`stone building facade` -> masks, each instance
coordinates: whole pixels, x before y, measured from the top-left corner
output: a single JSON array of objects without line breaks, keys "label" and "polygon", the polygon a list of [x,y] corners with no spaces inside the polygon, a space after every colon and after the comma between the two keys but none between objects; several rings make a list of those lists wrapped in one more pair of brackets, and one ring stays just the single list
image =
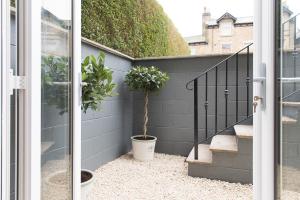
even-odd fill
[{"label": "stone building facade", "polygon": [[[236,52],[253,42],[253,17],[242,17],[238,18],[227,12],[217,19],[211,19],[211,13],[204,8],[204,12],[202,15],[202,35],[198,35],[185,38],[190,48],[191,55],[203,55],[226,54],[231,54]],[[285,45],[290,46],[294,44],[292,35],[294,31],[289,22],[286,26],[285,36],[287,41]],[[284,12],[286,19],[291,18],[292,12],[287,8]],[[250,47],[250,52],[253,52],[253,47]]]}]

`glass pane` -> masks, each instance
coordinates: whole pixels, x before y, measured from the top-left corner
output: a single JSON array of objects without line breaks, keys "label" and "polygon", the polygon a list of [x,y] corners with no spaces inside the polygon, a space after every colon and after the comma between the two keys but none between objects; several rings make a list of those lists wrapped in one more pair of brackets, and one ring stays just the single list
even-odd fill
[{"label": "glass pane", "polygon": [[[10,135],[10,200],[18,200],[18,178],[17,180],[18,174],[18,160],[15,158],[18,158],[18,129],[17,127],[18,121],[17,115],[18,111],[18,104],[17,93],[18,93],[15,89],[13,93],[10,98]],[[18,5],[18,1],[14,0],[10,1],[11,6],[10,21],[11,19],[10,30],[10,45],[11,61],[10,59],[11,65],[11,69],[14,75],[18,75],[18,54],[17,50],[18,44],[17,40],[18,34],[18,26],[17,28],[18,14],[17,10]]]},{"label": "glass pane", "polygon": [[41,23],[42,31],[42,89],[42,139],[41,143],[42,147],[41,159],[42,177],[42,184],[41,188],[43,200],[61,200],[72,199],[72,152],[71,148],[72,132],[72,114],[71,110],[72,98],[71,90],[72,86],[72,26],[71,14],[72,8],[72,0],[42,0],[42,8],[41,12],[42,24]]},{"label": "glass pane", "polygon": [[281,182],[280,189],[280,199],[288,200],[295,199],[300,199],[300,120],[300,45],[300,16],[298,15],[300,11],[300,5],[298,0],[282,0],[281,27],[281,79],[282,77],[281,86],[281,162],[280,160],[281,165],[280,178]]}]

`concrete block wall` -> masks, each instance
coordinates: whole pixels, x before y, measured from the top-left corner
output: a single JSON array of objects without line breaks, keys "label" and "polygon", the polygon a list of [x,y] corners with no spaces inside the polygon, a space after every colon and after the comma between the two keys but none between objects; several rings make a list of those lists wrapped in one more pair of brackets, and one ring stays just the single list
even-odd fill
[{"label": "concrete block wall", "polygon": [[[149,133],[158,137],[156,150],[163,153],[187,156],[193,145],[193,91],[190,91],[185,88],[187,82],[215,64],[229,56],[214,56],[165,59],[144,59],[135,61],[133,65],[156,66],[170,75],[170,79],[166,86],[159,92],[151,94],[149,102]],[[209,103],[208,112],[208,118],[209,134],[213,134],[215,119],[215,100],[217,101],[218,107],[218,130],[223,129],[225,121],[225,100],[224,96],[225,82],[225,67],[219,70],[218,77],[218,94],[215,98],[215,72],[208,73],[208,99]],[[239,119],[243,119],[246,115],[246,59],[245,54],[239,56],[239,80],[239,99],[238,103],[239,109]],[[235,122],[235,82],[236,62],[235,57],[229,61],[228,84],[229,91],[228,112],[228,124]],[[205,79],[204,77],[199,80],[199,91],[199,141],[205,138],[205,114],[204,110],[205,90]],[[143,94],[139,93],[135,93],[134,104],[134,134],[142,133],[143,117]],[[252,54],[250,57],[250,76],[252,76]],[[250,98],[252,95],[252,84],[250,84]],[[250,100],[249,105],[251,111],[251,102]]]},{"label": "concrete block wall", "polygon": [[[106,163],[113,160],[123,154],[127,153],[131,148],[131,143],[130,138],[132,134],[133,116],[133,97],[124,83],[124,78],[126,73],[132,66],[131,60],[117,55],[104,50],[101,50],[106,53],[105,65],[114,71],[113,76],[113,80],[117,85],[116,91],[119,95],[104,100],[99,111],[94,111],[88,110],[86,114],[82,113],[82,168],[93,170]],[[82,59],[89,55],[98,56],[100,48],[88,44],[84,42],[82,44]]]}]

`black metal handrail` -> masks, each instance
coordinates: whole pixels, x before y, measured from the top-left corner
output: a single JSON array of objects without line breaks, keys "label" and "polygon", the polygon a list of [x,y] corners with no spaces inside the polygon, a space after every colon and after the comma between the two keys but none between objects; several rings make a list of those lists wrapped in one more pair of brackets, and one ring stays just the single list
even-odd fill
[{"label": "black metal handrail", "polygon": [[[234,54],[230,56],[216,64],[205,71],[203,72],[199,75],[191,80],[192,81],[187,82],[186,87],[188,90],[192,90],[194,89],[187,87],[196,79],[198,79],[203,76],[207,73],[213,70],[217,67],[219,66],[230,59],[246,49],[248,49],[249,49],[252,44],[253,46],[253,43],[248,44],[250,45],[245,46],[245,47]],[[247,54],[250,54],[248,53],[249,51],[247,50]]]},{"label": "black metal handrail", "polygon": [[[214,136],[223,132],[231,128],[235,125],[243,122],[251,117],[250,112],[250,108],[249,104],[250,100],[250,46],[254,43],[251,43],[240,50],[234,54],[230,56],[213,66],[209,68],[186,84],[186,88],[189,90],[194,90],[194,152],[194,159],[197,160],[198,158],[199,131],[198,113],[199,109],[198,104],[198,80],[203,77],[205,78],[205,99],[204,103],[205,117],[205,139],[199,142],[202,143],[210,139]],[[247,49],[246,56],[246,84],[247,92],[246,90],[247,100],[247,115],[243,120],[239,120],[239,73],[239,54]],[[235,94],[235,113],[236,117],[235,122],[229,125],[228,120],[228,98],[229,94],[228,81],[228,76],[229,60],[235,58]],[[208,73],[213,71],[215,72],[215,92],[214,90],[215,96],[214,106],[215,112],[214,129],[214,133],[209,136],[208,133],[208,108],[209,104],[208,97]],[[225,66],[225,87],[224,91],[225,103],[225,115],[224,128],[221,130],[218,129],[218,80],[219,70]],[[193,83],[193,88],[188,87]]]}]

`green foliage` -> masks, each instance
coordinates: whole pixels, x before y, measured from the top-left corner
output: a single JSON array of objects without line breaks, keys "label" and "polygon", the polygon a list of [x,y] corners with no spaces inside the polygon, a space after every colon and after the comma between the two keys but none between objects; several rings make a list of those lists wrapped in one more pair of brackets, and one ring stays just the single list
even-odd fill
[{"label": "green foliage", "polygon": [[86,57],[82,64],[82,79],[83,83],[82,94],[82,109],[85,113],[89,107],[93,110],[98,110],[98,104],[106,97],[110,97],[114,95],[113,90],[117,85],[112,81],[112,77],[113,71],[108,68],[104,67],[105,54],[101,51],[97,59],[92,55]]},{"label": "green foliage", "polygon": [[162,88],[166,83],[169,79],[169,77],[166,73],[161,71],[157,68],[153,66],[149,67],[138,66],[133,68],[126,74],[125,81],[131,90],[140,90],[146,92],[151,92],[156,91]]},{"label": "green foliage", "polygon": [[68,100],[68,96],[70,88],[69,67],[69,60],[67,57],[51,56],[42,56],[42,69],[41,67],[42,72],[41,76],[42,80],[42,99],[43,103],[50,105],[56,106],[56,108],[60,110],[60,115],[68,111],[68,107],[69,103]]},{"label": "green foliage", "polygon": [[15,7],[15,0],[10,0],[10,6]]},{"label": "green foliage", "polygon": [[[42,90],[43,92],[42,97],[43,103],[50,105],[56,106],[56,108],[60,110],[60,114],[63,114],[68,111],[69,105],[69,100],[68,95],[70,94],[71,86],[69,70],[69,58],[65,57],[53,56],[42,56]],[[114,96],[113,89],[117,86],[112,80],[113,71],[105,67],[104,64],[105,56],[103,52],[100,52],[97,59],[92,55],[85,58],[82,64],[82,79],[83,83],[82,90],[82,109],[85,113],[89,107],[93,110],[98,110],[98,105],[105,97]]]},{"label": "green foliage", "polygon": [[104,0],[84,0],[82,3],[82,36],[112,48],[134,57],[164,56],[179,55],[189,55],[189,49],[187,44],[178,32],[170,19],[167,17],[162,8],[155,0],[128,0],[124,1]]}]

